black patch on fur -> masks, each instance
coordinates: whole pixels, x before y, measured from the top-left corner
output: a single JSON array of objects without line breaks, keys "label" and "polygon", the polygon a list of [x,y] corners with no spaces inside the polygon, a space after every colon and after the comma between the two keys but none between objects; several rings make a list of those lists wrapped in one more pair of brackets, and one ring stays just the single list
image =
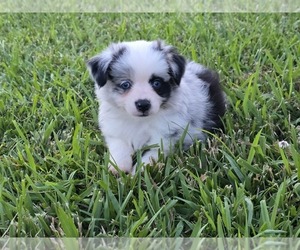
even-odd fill
[{"label": "black patch on fur", "polygon": [[[167,45],[164,45],[162,41],[157,39],[154,49],[161,52],[165,53],[169,67],[169,72],[168,72],[172,80],[172,84],[176,85],[178,86],[185,71],[185,69],[186,61],[184,57],[180,55],[175,47]],[[176,68],[172,67],[172,63],[176,65]]]},{"label": "black patch on fur", "polygon": [[153,82],[158,79],[162,83],[160,87],[160,88],[157,89],[153,88],[156,93],[160,96],[164,98],[166,98],[166,100],[170,97],[172,89],[171,85],[169,81],[166,81],[162,78],[153,74],[150,78],[149,81],[150,85]]},{"label": "black patch on fur", "polygon": [[173,81],[176,85],[179,85],[181,81],[181,79],[185,71],[185,67],[186,63],[185,58],[177,53],[176,50],[173,50],[172,55],[172,61],[177,65],[177,69],[175,70],[174,70],[170,67],[169,69],[171,77],[172,77]]},{"label": "black patch on fur", "polygon": [[217,73],[218,72],[211,71],[213,70],[206,69],[202,71],[198,73],[197,72],[197,77],[207,83],[215,85],[219,85],[219,77]]},{"label": "black patch on fur", "polygon": [[223,129],[223,125],[221,119],[221,118],[225,113],[226,107],[225,102],[225,98],[219,81],[219,77],[217,73],[208,69],[205,69],[204,71],[197,73],[197,77],[208,84],[208,87],[209,101],[212,106],[210,111],[208,115],[208,119],[204,122],[204,127],[203,127],[205,130],[212,131],[219,128]]},{"label": "black patch on fur", "polygon": [[91,69],[91,73],[97,84],[101,87],[103,87],[106,83],[109,77],[110,77],[110,73],[109,75],[112,66],[125,52],[126,51],[126,47],[121,47],[117,52],[113,54],[110,62],[107,68],[105,68],[105,58],[101,58],[101,55],[93,58],[88,61],[87,63]]},{"label": "black patch on fur", "polygon": [[102,57],[95,57],[91,59],[87,62],[87,63],[91,69],[91,73],[96,82],[100,87],[104,86],[107,80],[107,71],[103,68],[103,64],[101,58]]}]

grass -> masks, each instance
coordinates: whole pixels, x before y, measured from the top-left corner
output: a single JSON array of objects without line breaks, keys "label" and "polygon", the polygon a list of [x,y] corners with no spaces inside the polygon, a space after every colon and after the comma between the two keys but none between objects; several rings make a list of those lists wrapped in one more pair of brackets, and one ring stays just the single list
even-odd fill
[{"label": "grass", "polygon": [[[130,237],[244,237],[265,236],[300,237],[300,29],[299,14],[130,14],[0,14],[0,232],[1,236],[22,237],[79,237],[109,236]],[[219,71],[228,100],[228,110],[224,118],[225,132],[214,135],[205,143],[198,142],[185,153],[179,149],[166,159],[161,158],[155,168],[148,168],[131,178],[125,175],[116,178],[107,171],[108,158],[107,151],[97,125],[97,113],[98,105],[94,98],[93,84],[85,67],[85,60],[102,50],[112,41],[144,39],[150,40],[161,38],[174,45],[187,57]],[[290,144],[287,148],[280,148],[277,143],[284,140]]]}]

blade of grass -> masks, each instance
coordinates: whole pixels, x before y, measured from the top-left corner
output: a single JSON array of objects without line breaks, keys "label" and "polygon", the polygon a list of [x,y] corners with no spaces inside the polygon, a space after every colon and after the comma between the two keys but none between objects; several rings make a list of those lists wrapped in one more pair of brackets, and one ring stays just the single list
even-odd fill
[{"label": "blade of grass", "polygon": [[74,221],[70,214],[67,214],[62,207],[58,206],[57,209],[57,213],[60,224],[66,237],[78,237],[79,235],[78,231],[74,223]]}]

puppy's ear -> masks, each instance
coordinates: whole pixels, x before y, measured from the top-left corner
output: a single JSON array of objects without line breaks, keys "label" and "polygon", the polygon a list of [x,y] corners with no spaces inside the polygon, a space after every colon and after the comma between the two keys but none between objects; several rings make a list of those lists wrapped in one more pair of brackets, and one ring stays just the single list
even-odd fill
[{"label": "puppy's ear", "polygon": [[174,47],[171,47],[168,51],[169,60],[171,71],[170,73],[175,83],[175,84],[179,85],[181,81],[181,79],[185,71],[186,61],[184,57],[180,55]]},{"label": "puppy's ear", "polygon": [[108,71],[107,73],[107,68],[108,64],[106,62],[105,64],[104,58],[100,55],[95,56],[88,60],[87,62],[87,66],[89,70],[91,78],[100,86],[98,87],[103,87],[107,81]]},{"label": "puppy's ear", "polygon": [[176,85],[179,85],[182,77],[185,71],[186,61],[184,57],[178,53],[177,49],[175,47],[168,45],[166,45],[163,41],[159,40],[156,43],[155,47],[164,53],[170,66],[169,72],[172,78],[172,79]]},{"label": "puppy's ear", "polygon": [[120,57],[120,55],[124,53],[125,49],[125,47],[124,47],[119,44],[111,44],[108,48],[98,55],[95,56],[88,60],[86,64],[92,78],[100,87],[103,87],[106,83],[108,79],[109,75],[109,71],[112,64],[114,62]]}]

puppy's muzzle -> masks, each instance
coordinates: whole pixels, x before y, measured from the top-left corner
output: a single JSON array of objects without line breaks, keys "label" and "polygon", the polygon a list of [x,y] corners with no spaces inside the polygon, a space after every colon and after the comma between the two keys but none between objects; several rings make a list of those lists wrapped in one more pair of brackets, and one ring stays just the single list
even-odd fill
[{"label": "puppy's muzzle", "polygon": [[149,100],[145,99],[139,99],[141,100],[137,100],[135,103],[135,105],[138,111],[142,112],[145,115],[147,115],[147,113],[151,107],[151,104]]}]

